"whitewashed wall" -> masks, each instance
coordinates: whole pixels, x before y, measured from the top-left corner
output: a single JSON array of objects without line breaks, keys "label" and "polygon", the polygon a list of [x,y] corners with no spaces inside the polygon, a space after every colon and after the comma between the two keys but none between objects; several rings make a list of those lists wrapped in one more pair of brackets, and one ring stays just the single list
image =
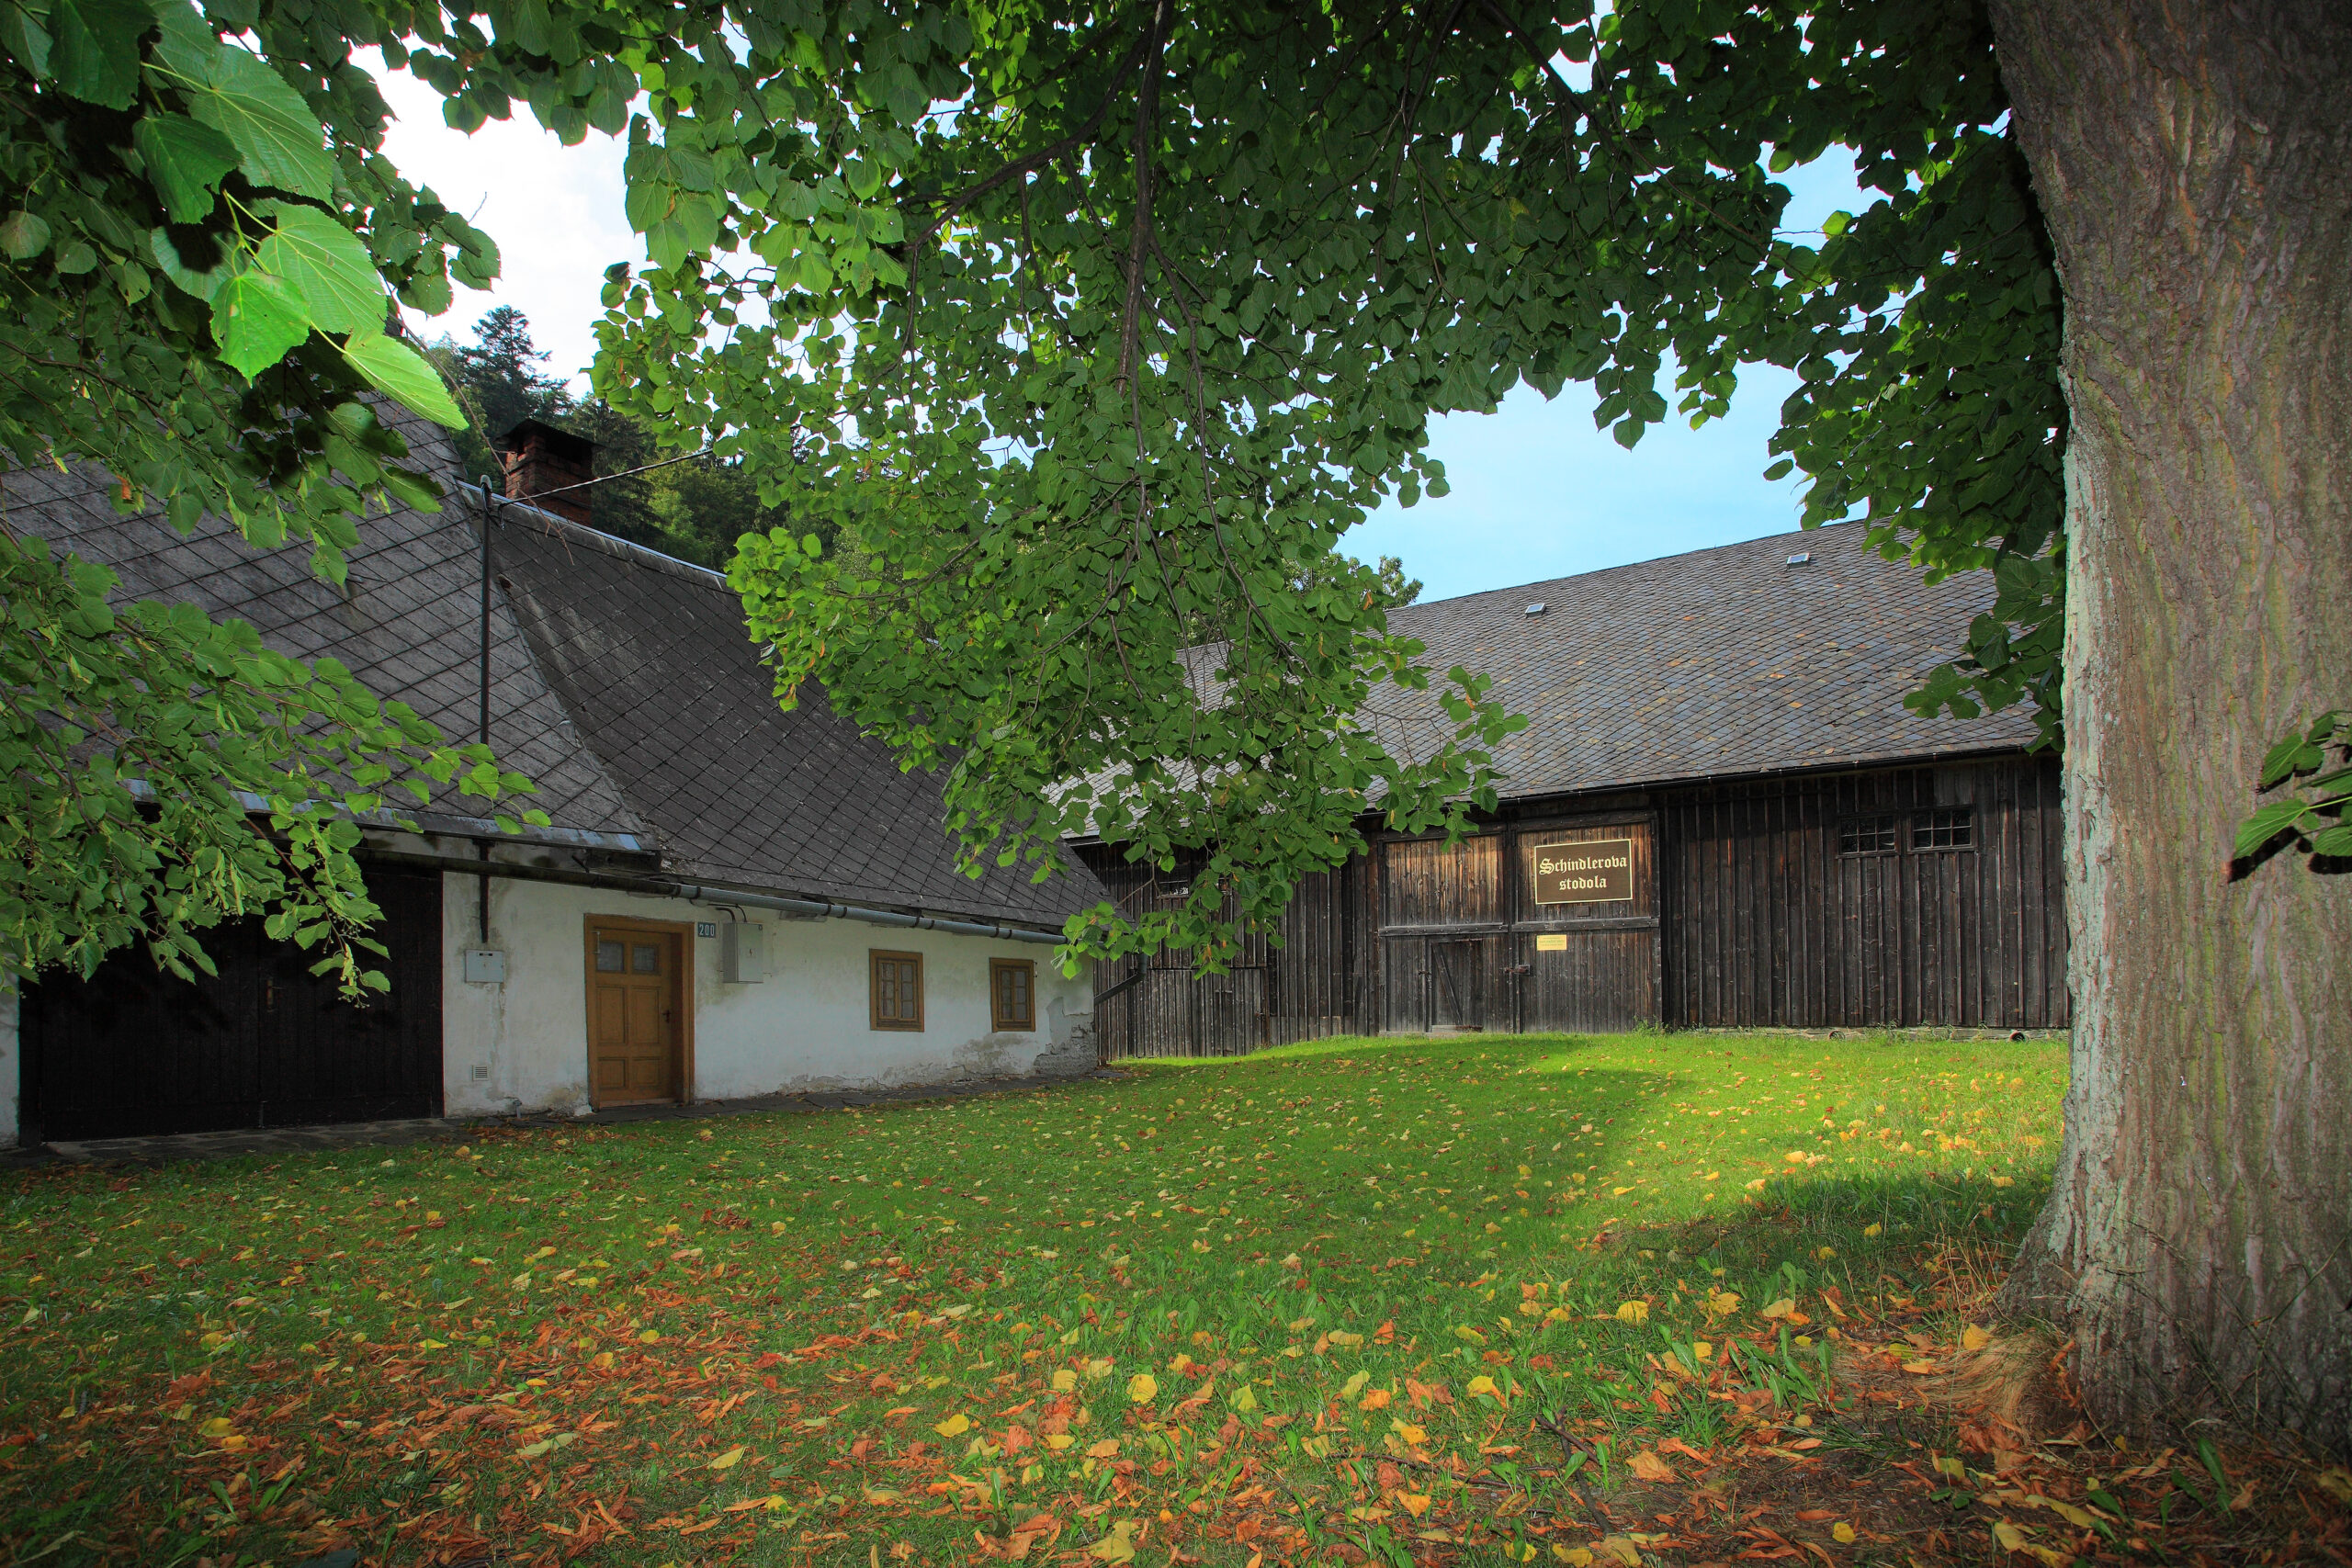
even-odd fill
[{"label": "whitewashed wall", "polygon": [[[1090,977],[1064,978],[1046,945],[892,928],[839,919],[798,920],[771,912],[745,910],[764,931],[766,979],[754,985],[722,981],[719,940],[694,938],[695,1054],[692,1099],[730,1099],[803,1089],[930,1083],[967,1077],[1083,1071],[1094,1063]],[[477,945],[478,879],[458,872],[444,879],[446,1114],[581,1110],[588,1105],[584,921],[591,915],[680,922],[725,921],[727,914],[680,900],[560,884],[492,878],[490,946],[505,953],[506,980],[498,986],[466,982],[462,955]],[[880,1032],[869,1028],[868,953],[876,948],[924,954],[925,1028],[920,1032]],[[1023,958],[1037,963],[1037,1029],[1031,1032],[991,1030],[988,964],[992,957]]]}]

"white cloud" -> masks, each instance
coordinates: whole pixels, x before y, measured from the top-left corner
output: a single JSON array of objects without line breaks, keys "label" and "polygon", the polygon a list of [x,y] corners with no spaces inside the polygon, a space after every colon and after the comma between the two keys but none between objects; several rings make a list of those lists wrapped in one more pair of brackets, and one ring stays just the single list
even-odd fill
[{"label": "white cloud", "polygon": [[448,128],[442,117],[442,97],[406,72],[387,72],[372,51],[360,60],[376,76],[397,118],[386,135],[385,153],[406,175],[491,234],[500,246],[503,266],[495,287],[485,294],[458,286],[451,310],[428,322],[411,318],[429,340],[446,333],[470,342],[472,323],[495,305],[512,305],[526,314],[538,346],[551,351],[550,372],[573,377],[576,389],[585,390],[585,368],[594,354],[594,324],[604,311],[599,299],[605,268],[616,261],[643,262],[643,245],[626,222],[622,173],[625,141],[593,131],[577,146],[565,147],[518,103],[510,120],[491,120],[469,136]]}]

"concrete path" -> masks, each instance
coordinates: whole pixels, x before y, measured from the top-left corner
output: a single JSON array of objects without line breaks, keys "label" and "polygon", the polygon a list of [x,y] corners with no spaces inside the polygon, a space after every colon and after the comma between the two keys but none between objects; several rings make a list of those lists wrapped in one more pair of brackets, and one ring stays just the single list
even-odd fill
[{"label": "concrete path", "polygon": [[[473,1119],[425,1118],[264,1129],[241,1129],[144,1137],[58,1141],[0,1152],[0,1167],[115,1163],[161,1165],[185,1161],[353,1147],[393,1146],[427,1141],[460,1139],[499,1128],[607,1126],[650,1122],[711,1119],[785,1112],[798,1112],[1034,1091],[1077,1080],[1067,1078],[1003,1077],[872,1089],[812,1091],[739,1100],[628,1105],[577,1115],[530,1115]],[[1129,1075],[1100,1069],[1082,1077],[1116,1082]]]}]

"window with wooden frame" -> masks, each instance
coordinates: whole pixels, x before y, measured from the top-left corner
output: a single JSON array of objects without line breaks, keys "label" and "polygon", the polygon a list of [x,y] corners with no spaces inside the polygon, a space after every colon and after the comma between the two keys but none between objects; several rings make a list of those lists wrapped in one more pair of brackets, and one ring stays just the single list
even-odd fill
[{"label": "window with wooden frame", "polygon": [[991,959],[990,967],[993,1029],[1000,1031],[1030,1031],[1035,1029],[1035,962],[1025,960]]},{"label": "window with wooden frame", "polygon": [[1847,857],[1898,853],[1900,847],[1900,817],[1891,814],[1848,818],[1838,824],[1838,849],[1840,856]]},{"label": "window with wooden frame", "polygon": [[1934,809],[1918,814],[1913,820],[1912,849],[1920,852],[1973,849],[1972,810],[1967,807]]},{"label": "window with wooden frame", "polygon": [[923,1025],[922,956],[918,953],[874,950],[870,952],[870,1027],[876,1030],[922,1031]]}]

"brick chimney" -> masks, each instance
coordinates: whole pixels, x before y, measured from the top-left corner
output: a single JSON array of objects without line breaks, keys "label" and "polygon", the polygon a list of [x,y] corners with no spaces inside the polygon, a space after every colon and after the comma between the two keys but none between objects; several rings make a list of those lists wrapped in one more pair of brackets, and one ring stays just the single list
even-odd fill
[{"label": "brick chimney", "polygon": [[585,525],[592,522],[591,490],[570,488],[593,479],[595,443],[534,419],[526,419],[508,432],[503,441],[506,494],[511,498],[530,502],[557,516]]}]

